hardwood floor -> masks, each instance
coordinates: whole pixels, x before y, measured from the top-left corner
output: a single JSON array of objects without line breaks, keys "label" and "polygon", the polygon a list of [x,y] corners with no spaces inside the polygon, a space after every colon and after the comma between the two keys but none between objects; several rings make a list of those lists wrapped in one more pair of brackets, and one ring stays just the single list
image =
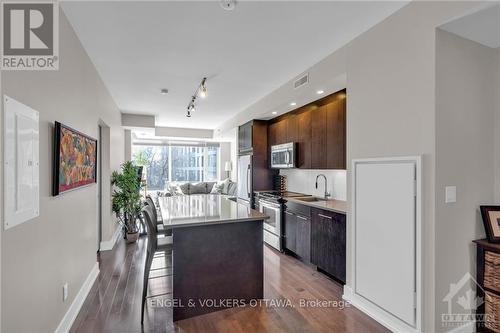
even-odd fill
[{"label": "hardwood floor", "polygon": [[[385,328],[355,308],[319,307],[312,304],[301,306],[301,300],[315,300],[342,301],[342,287],[319,272],[291,257],[279,253],[265,246],[264,253],[264,293],[268,306],[263,302],[259,305],[224,310],[173,323],[171,310],[166,303],[170,300],[171,294],[149,299],[145,315],[144,326],[140,326],[140,310],[146,239],[142,237],[137,244],[126,244],[122,239],[112,251],[103,252],[100,256],[100,273],[70,331],[74,333],[89,332],[227,332],[361,332],[389,332]],[[170,292],[170,277],[158,277],[150,280],[149,295],[156,295]],[[161,258],[154,259],[151,277],[170,274],[170,268],[164,269],[170,258]]]}]

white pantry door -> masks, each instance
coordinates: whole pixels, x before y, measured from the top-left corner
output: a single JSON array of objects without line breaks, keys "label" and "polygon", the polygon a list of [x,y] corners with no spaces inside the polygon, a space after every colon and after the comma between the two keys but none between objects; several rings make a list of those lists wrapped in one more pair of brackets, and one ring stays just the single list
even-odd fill
[{"label": "white pantry door", "polygon": [[355,193],[355,292],[389,313],[410,325],[415,327],[416,319],[415,305],[416,273],[416,164],[412,161],[376,161],[356,164]]}]

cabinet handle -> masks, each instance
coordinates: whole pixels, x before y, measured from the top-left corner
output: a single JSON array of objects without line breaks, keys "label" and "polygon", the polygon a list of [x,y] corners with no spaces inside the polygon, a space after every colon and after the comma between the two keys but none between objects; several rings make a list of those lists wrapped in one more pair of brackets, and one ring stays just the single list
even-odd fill
[{"label": "cabinet handle", "polygon": [[298,216],[296,217],[305,221],[309,220],[308,219],[304,217],[296,215]]},{"label": "cabinet handle", "polygon": [[285,211],[285,214],[290,215],[294,215],[292,213]]},{"label": "cabinet handle", "polygon": [[318,216],[328,219],[332,220],[332,217],[328,216],[318,213]]}]

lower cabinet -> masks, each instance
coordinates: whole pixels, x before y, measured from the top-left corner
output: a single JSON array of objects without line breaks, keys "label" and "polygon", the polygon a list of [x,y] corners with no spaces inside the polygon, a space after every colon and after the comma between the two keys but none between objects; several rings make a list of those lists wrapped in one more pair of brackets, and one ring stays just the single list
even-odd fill
[{"label": "lower cabinet", "polygon": [[311,262],[319,268],[341,281],[345,283],[346,269],[346,220],[345,215],[314,208],[311,211]]},{"label": "lower cabinet", "polygon": [[294,253],[296,253],[297,245],[296,247],[297,229],[297,220],[296,215],[290,212],[286,211],[285,210],[284,218],[285,234],[284,241],[284,245],[286,249]]},{"label": "lower cabinet", "polygon": [[285,210],[285,248],[294,253],[304,261],[309,262],[310,260],[311,236],[311,221],[309,217],[299,215]]},{"label": "lower cabinet", "polygon": [[296,240],[297,238],[296,250],[297,250],[296,254],[305,261],[310,262],[311,244],[311,222],[310,218],[298,215],[296,216],[297,224],[297,233]]},{"label": "lower cabinet", "polygon": [[346,277],[346,215],[311,207],[292,202],[287,204],[287,208],[284,214],[284,245],[285,249],[293,253],[303,261],[312,263],[322,270],[340,281],[345,283]]}]

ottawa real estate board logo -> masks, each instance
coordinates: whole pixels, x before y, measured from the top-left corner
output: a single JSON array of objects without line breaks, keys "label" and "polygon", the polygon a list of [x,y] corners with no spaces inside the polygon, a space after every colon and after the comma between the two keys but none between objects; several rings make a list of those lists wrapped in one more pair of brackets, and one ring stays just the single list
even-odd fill
[{"label": "ottawa real estate board logo", "polygon": [[59,11],[57,2],[45,2],[1,1],[1,19],[2,23],[0,65],[1,70],[57,70],[59,63],[59,50],[58,21]]}]

